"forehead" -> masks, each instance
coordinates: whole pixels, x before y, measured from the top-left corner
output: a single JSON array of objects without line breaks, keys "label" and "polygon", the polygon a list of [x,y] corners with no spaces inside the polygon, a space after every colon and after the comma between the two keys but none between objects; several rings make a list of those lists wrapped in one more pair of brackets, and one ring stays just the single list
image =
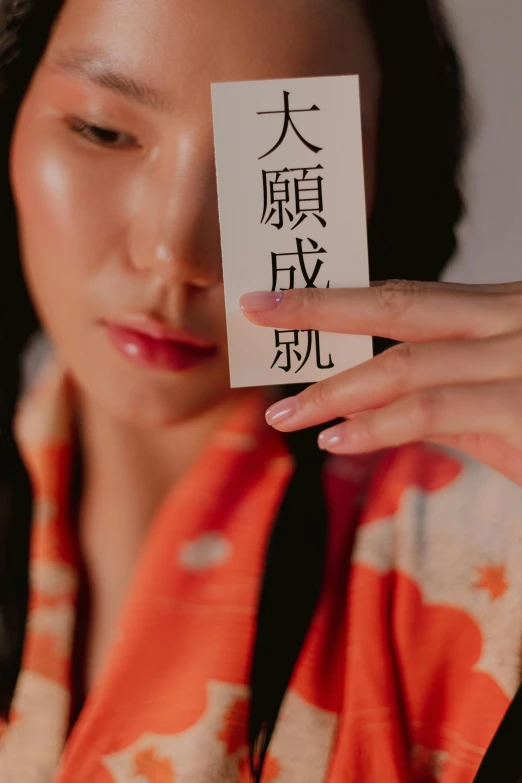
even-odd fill
[{"label": "forehead", "polygon": [[174,104],[182,108],[209,99],[209,82],[215,82],[353,73],[360,73],[365,111],[369,113],[379,86],[377,59],[369,29],[353,0],[138,0],[65,0],[60,17],[53,31],[44,60],[77,52],[153,87]]}]

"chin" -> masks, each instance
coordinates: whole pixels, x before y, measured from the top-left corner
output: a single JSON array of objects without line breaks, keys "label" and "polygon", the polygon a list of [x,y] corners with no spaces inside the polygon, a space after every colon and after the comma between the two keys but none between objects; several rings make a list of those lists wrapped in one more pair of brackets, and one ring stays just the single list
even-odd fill
[{"label": "chin", "polygon": [[181,396],[175,400],[147,399],[147,402],[137,402],[134,396],[123,404],[118,406],[113,404],[111,411],[112,415],[124,423],[137,429],[148,430],[163,429],[180,425],[211,411],[224,402],[228,395],[224,394],[212,396],[206,395],[198,396],[192,395],[188,398]]},{"label": "chin", "polygon": [[119,421],[123,424],[140,429],[159,429],[178,425],[191,419],[210,412],[227,401],[234,392],[230,387],[228,360],[224,351],[198,366],[182,371],[167,372],[137,365],[113,352],[112,348],[89,339],[72,339],[72,334],[70,341],[60,343],[60,351],[79,390],[82,407],[95,407],[106,417]]},{"label": "chin", "polygon": [[121,372],[113,375],[97,372],[95,377],[91,373],[88,384],[83,387],[89,395],[113,417],[130,426],[142,429],[156,429],[174,426],[209,412],[226,401],[233,393],[229,386],[228,366],[206,371],[202,368],[181,373],[166,374],[164,379],[148,371],[134,368],[123,378]]}]

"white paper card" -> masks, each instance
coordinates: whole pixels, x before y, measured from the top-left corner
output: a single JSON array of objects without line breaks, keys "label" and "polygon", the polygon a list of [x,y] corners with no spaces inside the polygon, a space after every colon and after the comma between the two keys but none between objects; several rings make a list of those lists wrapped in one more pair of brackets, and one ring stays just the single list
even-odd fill
[{"label": "white paper card", "polygon": [[212,99],[221,239],[230,364],[231,387],[315,382],[372,358],[372,337],[309,331],[278,330],[249,323],[238,307],[241,293],[311,287],[356,287],[369,285],[367,238],[358,75],[217,83],[212,84]]}]

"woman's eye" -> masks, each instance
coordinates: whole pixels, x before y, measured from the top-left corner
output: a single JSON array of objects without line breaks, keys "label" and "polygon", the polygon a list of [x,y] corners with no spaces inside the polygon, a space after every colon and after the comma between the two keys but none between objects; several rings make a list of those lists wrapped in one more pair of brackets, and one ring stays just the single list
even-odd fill
[{"label": "woman's eye", "polygon": [[74,118],[68,122],[71,130],[91,142],[98,145],[111,148],[119,148],[140,147],[139,142],[134,136],[111,129],[94,125],[77,118]]}]

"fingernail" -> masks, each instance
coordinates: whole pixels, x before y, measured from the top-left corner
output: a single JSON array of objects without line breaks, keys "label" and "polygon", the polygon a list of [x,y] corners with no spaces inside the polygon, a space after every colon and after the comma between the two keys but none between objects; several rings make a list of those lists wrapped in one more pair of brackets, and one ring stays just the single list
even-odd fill
[{"label": "fingernail", "polygon": [[277,291],[272,292],[253,292],[245,294],[240,297],[240,307],[242,311],[251,313],[268,311],[277,307],[283,298],[283,292]]},{"label": "fingernail", "polygon": [[318,444],[320,449],[325,450],[339,445],[343,441],[345,425],[343,424],[339,424],[320,433],[318,437]]},{"label": "fingernail", "polygon": [[291,397],[279,401],[268,408],[265,415],[267,423],[272,426],[277,425],[285,420],[289,419],[296,411],[296,405],[295,398]]}]

